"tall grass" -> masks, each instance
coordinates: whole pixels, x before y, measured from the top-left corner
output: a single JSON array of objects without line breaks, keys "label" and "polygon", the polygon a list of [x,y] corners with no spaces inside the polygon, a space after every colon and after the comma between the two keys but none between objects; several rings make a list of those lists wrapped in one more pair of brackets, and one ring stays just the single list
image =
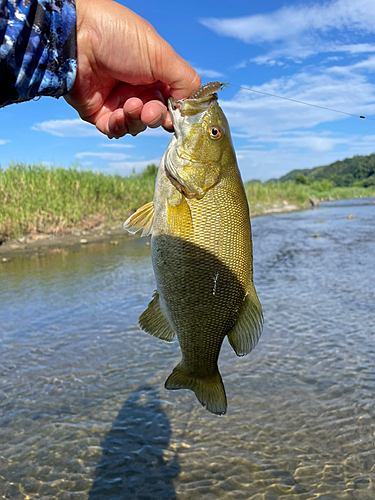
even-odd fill
[{"label": "tall grass", "polygon": [[109,175],[71,168],[66,169],[59,167],[47,168],[41,165],[11,164],[7,169],[0,169],[0,238],[20,236],[35,231],[50,233],[68,232],[77,227],[92,227],[98,224],[124,220],[129,214],[152,199],[157,168],[151,164],[143,173],[123,177],[119,175]]}]

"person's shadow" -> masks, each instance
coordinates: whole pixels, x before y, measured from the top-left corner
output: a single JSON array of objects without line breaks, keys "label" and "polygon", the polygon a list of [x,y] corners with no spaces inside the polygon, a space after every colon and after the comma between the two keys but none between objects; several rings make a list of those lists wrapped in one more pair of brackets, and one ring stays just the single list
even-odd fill
[{"label": "person's shadow", "polygon": [[167,462],[163,456],[163,451],[167,449],[171,433],[169,420],[161,408],[157,390],[149,386],[144,386],[135,391],[124,404],[102,444],[103,452],[101,461],[96,468],[96,476],[89,495],[89,500],[176,500],[176,495],[172,480],[179,474],[179,466],[176,454]]}]

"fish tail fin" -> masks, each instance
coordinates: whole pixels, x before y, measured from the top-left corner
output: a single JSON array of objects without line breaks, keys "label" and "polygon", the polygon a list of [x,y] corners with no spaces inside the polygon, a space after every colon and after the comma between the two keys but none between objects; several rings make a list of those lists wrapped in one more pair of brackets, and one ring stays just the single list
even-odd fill
[{"label": "fish tail fin", "polygon": [[220,373],[217,368],[214,374],[208,377],[198,377],[188,374],[181,368],[181,364],[176,366],[171,374],[165,382],[165,388],[169,390],[186,389],[192,390],[201,404],[210,412],[218,415],[222,415],[226,413],[227,401],[225,390]]}]

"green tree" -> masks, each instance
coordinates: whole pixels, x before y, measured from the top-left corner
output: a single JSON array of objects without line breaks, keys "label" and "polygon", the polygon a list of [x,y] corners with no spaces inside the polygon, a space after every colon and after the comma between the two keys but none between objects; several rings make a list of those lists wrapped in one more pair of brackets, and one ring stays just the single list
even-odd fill
[{"label": "green tree", "polygon": [[295,179],[295,183],[304,185],[308,184],[308,179],[305,175],[301,174],[297,174]]}]

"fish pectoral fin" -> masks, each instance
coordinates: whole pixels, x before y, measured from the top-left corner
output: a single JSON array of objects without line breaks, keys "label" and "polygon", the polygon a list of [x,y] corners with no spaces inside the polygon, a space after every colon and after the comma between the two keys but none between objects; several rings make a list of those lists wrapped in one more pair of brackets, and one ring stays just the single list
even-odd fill
[{"label": "fish pectoral fin", "polygon": [[225,390],[220,373],[217,369],[211,377],[196,377],[193,375],[187,373],[182,369],[181,363],[176,366],[171,374],[165,382],[165,388],[169,390],[186,389],[192,390],[203,407],[212,413],[219,415],[222,415],[226,413],[227,405],[227,400]]},{"label": "fish pectoral fin", "polygon": [[154,207],[153,200],[140,208],[125,221],[123,228],[132,234],[136,234],[139,230],[143,229],[141,236],[147,236],[151,234],[154,215]]},{"label": "fish pectoral fin", "polygon": [[138,322],[141,329],[154,336],[171,343],[175,337],[175,333],[171,327],[168,320],[160,306],[159,293],[155,290],[152,301],[148,305],[147,309],[140,315]]},{"label": "fish pectoral fin", "polygon": [[228,334],[228,339],[233,349],[238,356],[243,356],[249,353],[257,345],[262,331],[263,323],[263,315],[261,306],[254,287],[253,284],[244,299],[237,321],[235,325]]}]

